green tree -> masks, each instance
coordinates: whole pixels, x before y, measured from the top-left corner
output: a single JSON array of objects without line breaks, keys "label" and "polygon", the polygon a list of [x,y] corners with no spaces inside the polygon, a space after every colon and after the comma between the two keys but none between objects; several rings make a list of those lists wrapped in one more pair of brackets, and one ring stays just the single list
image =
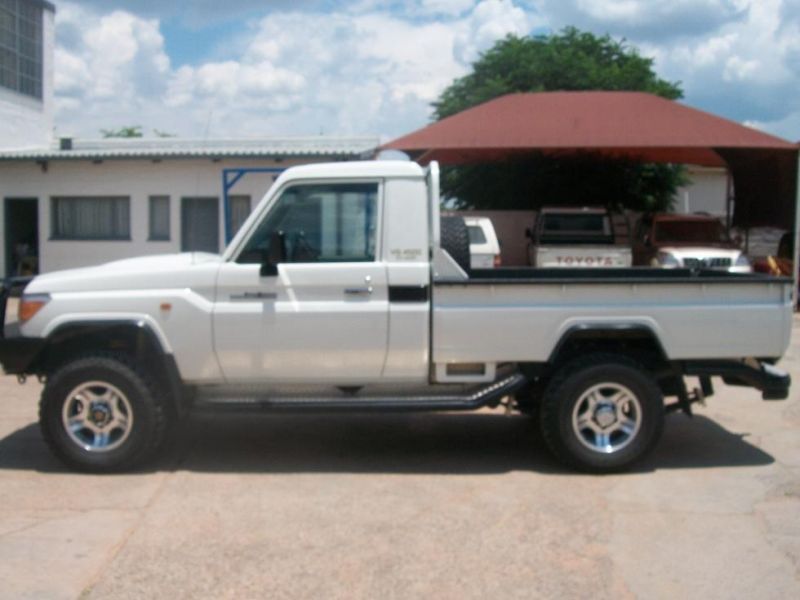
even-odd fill
[{"label": "green tree", "polygon": [[138,125],[134,126],[125,126],[118,129],[101,129],[101,133],[104,138],[139,138],[143,137],[142,127]]},{"label": "green tree", "polygon": [[[607,35],[599,36],[570,27],[558,33],[528,37],[509,36],[498,42],[475,62],[471,73],[454,81],[433,104],[435,120],[439,120],[496,97],[517,92],[597,90],[644,91],[670,99],[682,98],[680,84],[660,79],[654,72],[652,59],[643,57],[623,40],[616,40]],[[646,164],[588,154],[555,158],[533,152],[525,157],[501,163],[443,168],[442,188],[445,195],[462,208],[528,208],[549,204],[605,204],[642,210],[663,210],[670,206],[677,188],[686,181],[681,166]]]}]

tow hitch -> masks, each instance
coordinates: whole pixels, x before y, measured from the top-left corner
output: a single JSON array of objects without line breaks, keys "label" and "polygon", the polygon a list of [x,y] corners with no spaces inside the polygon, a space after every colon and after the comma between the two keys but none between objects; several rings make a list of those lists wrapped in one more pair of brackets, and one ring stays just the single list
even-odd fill
[{"label": "tow hitch", "polygon": [[706,405],[706,398],[712,396],[714,392],[713,385],[709,376],[700,376],[700,387],[696,387],[690,392],[687,388],[684,379],[679,377],[678,388],[678,402],[665,406],[665,412],[670,413],[680,410],[684,412],[688,417],[693,417],[692,405],[698,403],[702,406]]}]

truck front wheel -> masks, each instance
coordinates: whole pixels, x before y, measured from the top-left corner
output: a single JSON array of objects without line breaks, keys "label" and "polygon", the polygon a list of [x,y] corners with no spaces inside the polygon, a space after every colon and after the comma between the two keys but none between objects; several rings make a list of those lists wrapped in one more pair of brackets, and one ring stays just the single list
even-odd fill
[{"label": "truck front wheel", "polygon": [[40,427],[45,440],[55,455],[71,467],[90,472],[112,472],[131,468],[150,458],[164,440],[170,418],[170,411],[146,374],[123,356],[104,354],[79,358],[60,367],[49,377],[40,401]]},{"label": "truck front wheel", "polygon": [[621,470],[645,455],[655,446],[662,432],[664,417],[663,397],[656,383],[641,366],[623,355],[593,354],[581,357],[561,368],[550,382],[542,399],[540,424],[545,441],[557,458],[569,465],[585,471],[601,473]]}]

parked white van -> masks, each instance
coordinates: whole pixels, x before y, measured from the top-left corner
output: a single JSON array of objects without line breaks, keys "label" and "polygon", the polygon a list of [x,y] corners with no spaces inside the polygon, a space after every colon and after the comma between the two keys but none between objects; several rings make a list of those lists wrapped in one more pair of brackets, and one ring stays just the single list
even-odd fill
[{"label": "parked white van", "polygon": [[500,245],[494,228],[490,219],[486,217],[465,217],[464,221],[467,227],[469,237],[470,265],[472,269],[498,268],[502,264]]}]

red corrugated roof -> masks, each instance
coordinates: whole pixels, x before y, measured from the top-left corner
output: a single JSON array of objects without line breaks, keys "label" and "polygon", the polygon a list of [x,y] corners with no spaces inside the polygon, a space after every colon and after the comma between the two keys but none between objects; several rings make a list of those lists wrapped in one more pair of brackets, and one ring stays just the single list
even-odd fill
[{"label": "red corrugated roof", "polygon": [[383,147],[408,152],[424,162],[435,160],[452,164],[497,160],[517,153],[538,150],[551,153],[589,151],[626,156],[652,162],[686,163],[712,166],[725,165],[717,150],[731,149],[798,150],[795,144],[717,116],[651,94],[636,92],[590,92],[517,93],[497,98],[437,122],[391,142]]}]

